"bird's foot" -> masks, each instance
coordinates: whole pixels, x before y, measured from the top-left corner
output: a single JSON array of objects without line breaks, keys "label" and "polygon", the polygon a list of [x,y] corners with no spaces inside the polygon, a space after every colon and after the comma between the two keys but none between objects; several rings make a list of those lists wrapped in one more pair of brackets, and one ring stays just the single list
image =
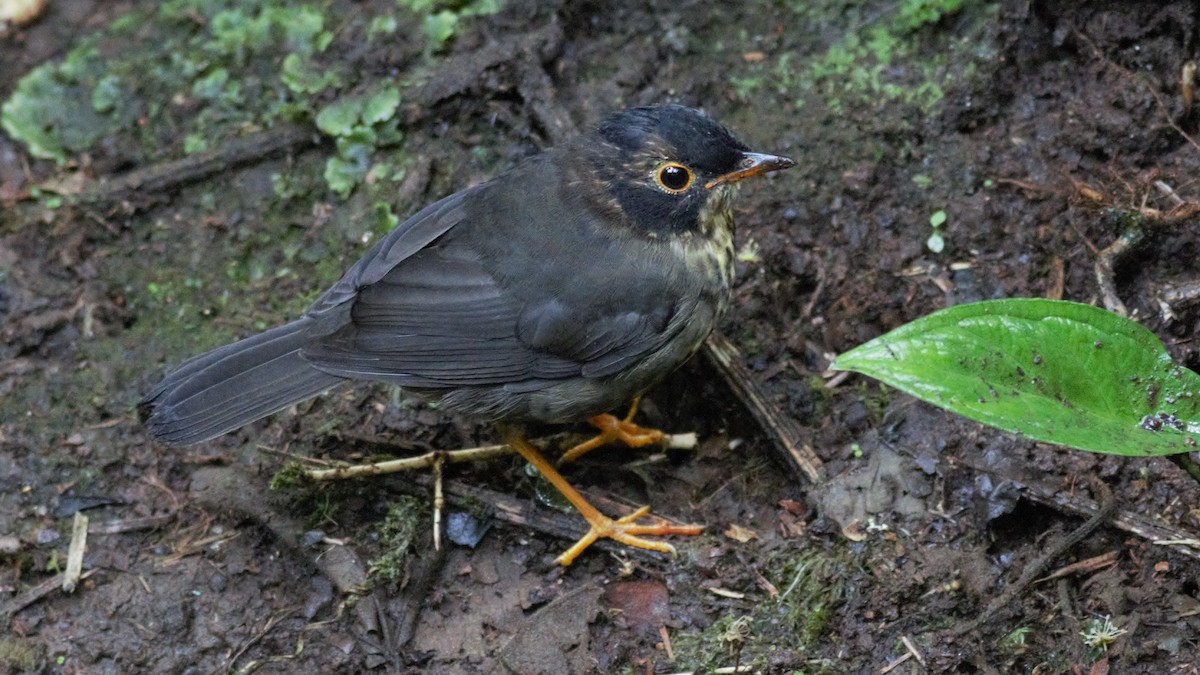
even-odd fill
[{"label": "bird's foot", "polygon": [[555,562],[565,567],[569,565],[588,547],[600,538],[609,538],[629,546],[662,552],[676,555],[676,549],[668,543],[644,538],[640,535],[660,536],[669,535],[683,535],[692,536],[699,535],[703,528],[699,525],[677,525],[660,519],[656,524],[639,524],[634,521],[649,515],[649,506],[643,506],[630,514],[615,520],[597,513],[587,519],[592,528],[571,547],[556,558]]},{"label": "bird's foot", "polygon": [[638,409],[640,398],[635,398],[626,416],[622,419],[610,414],[603,414],[590,417],[588,421],[600,431],[596,436],[573,447],[563,454],[558,461],[559,466],[576,460],[595,449],[614,442],[620,442],[632,448],[637,448],[655,444],[663,444],[669,437],[661,430],[642,427],[632,421]]},{"label": "bird's foot", "polygon": [[639,524],[635,521],[649,514],[649,507],[644,507],[627,516],[614,520],[604,515],[597,509],[563,477],[517,429],[510,432],[507,439],[511,447],[538,471],[575,507],[590,525],[590,530],[555,561],[564,566],[568,565],[589,546],[599,538],[610,538],[629,546],[675,554],[675,548],[668,543],[644,539],[641,535],[656,536],[676,534],[695,536],[701,533],[702,527],[698,525],[676,525],[660,519],[656,524]]}]

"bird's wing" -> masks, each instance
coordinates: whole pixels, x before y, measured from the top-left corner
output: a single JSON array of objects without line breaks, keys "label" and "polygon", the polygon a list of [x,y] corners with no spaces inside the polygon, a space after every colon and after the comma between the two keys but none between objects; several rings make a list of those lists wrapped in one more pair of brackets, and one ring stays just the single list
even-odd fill
[{"label": "bird's wing", "polygon": [[[307,344],[301,353],[324,372],[348,378],[383,380],[414,388],[446,388],[505,385],[521,389],[536,389],[554,381],[577,377],[601,377],[617,373],[643,355],[658,349],[683,327],[684,313],[669,299],[655,296],[654,284],[626,283],[619,295],[603,289],[615,277],[637,276],[637,271],[599,268],[588,251],[540,248],[538,228],[525,223],[504,232],[483,233],[463,218],[487,219],[469,205],[480,195],[475,188],[433,205],[399,227],[404,232],[390,234],[314,305],[320,311],[337,314],[330,333]],[[508,270],[536,266],[538,273],[522,280],[503,279],[487,263],[505,259]]]},{"label": "bird's wing", "polygon": [[352,304],[349,322],[336,332],[306,345],[302,354],[320,370],[343,377],[382,380],[413,388],[446,388],[505,385],[535,389],[557,380],[578,377],[601,377],[618,372],[644,353],[657,349],[682,326],[671,303],[656,303],[657,310],[643,311],[596,306],[580,308],[549,291],[540,298],[522,298],[500,286],[473,249],[449,243],[438,243],[408,257],[375,283],[360,288]]},{"label": "bird's wing", "polygon": [[317,299],[308,309],[306,314],[315,318],[338,313],[353,301],[361,288],[375,284],[402,262],[417,253],[463,220],[465,216],[465,199],[472,190],[466,190],[446,197],[426,207],[400,224],[374,246],[344,274],[340,280]]}]

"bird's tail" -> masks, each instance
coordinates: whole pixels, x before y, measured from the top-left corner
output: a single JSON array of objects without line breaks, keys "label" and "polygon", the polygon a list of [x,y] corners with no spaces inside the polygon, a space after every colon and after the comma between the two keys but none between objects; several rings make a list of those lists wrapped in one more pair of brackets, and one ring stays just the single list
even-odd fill
[{"label": "bird's tail", "polygon": [[154,437],[167,444],[181,446],[208,440],[290,406],[331,388],[345,380],[316,369],[301,356],[300,349],[312,336],[313,320],[304,318],[203,354],[187,361],[170,374],[138,404],[139,417]]}]

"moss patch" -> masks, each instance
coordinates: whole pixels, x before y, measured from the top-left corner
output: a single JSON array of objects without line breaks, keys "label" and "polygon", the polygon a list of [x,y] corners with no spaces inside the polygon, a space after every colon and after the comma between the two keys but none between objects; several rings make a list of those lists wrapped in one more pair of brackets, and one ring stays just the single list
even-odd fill
[{"label": "moss patch", "polygon": [[[842,549],[826,552],[785,548],[767,554],[759,572],[777,589],[778,594],[757,599],[748,610],[726,612],[703,631],[680,634],[673,639],[679,665],[706,672],[738,662],[743,667],[758,671],[769,667],[774,652],[804,652],[815,650],[833,621],[836,611],[846,599],[846,584],[850,563],[848,553]],[[814,661],[812,673],[832,672]]]},{"label": "moss patch", "polygon": [[[919,113],[927,113],[941,100],[950,86],[970,79],[978,63],[991,57],[987,41],[980,38],[996,10],[994,5],[973,0],[906,0],[882,6],[876,3],[848,6],[842,2],[792,3],[789,8],[799,32],[836,36],[823,50],[811,56],[783,50],[772,58],[752,59],[730,78],[738,97],[748,101],[763,94],[774,95],[802,109],[818,102],[837,115],[848,109],[876,110],[899,104]],[[955,31],[936,27],[938,23],[956,21]]]}]

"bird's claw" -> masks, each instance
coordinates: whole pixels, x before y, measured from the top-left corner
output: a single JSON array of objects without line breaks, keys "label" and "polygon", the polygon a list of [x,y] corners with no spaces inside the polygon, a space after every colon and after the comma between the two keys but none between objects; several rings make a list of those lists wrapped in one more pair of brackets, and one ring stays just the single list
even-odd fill
[{"label": "bird's claw", "polygon": [[635,399],[626,416],[622,419],[610,414],[602,414],[591,417],[588,421],[600,431],[596,436],[573,447],[562,455],[558,462],[559,466],[576,460],[595,449],[614,442],[620,442],[633,449],[654,444],[662,444],[668,436],[660,430],[642,427],[632,421],[638,408],[641,399]]},{"label": "bird's claw", "polygon": [[589,518],[590,530],[567,550],[557,557],[555,562],[563,566],[568,566],[588,547],[600,538],[609,538],[629,546],[676,555],[676,549],[669,543],[647,539],[639,535],[661,536],[670,535],[683,535],[694,536],[700,534],[703,528],[698,525],[677,525],[660,519],[654,524],[639,524],[634,522],[649,514],[649,506],[643,506],[630,514],[615,520],[604,516],[597,518]]}]

